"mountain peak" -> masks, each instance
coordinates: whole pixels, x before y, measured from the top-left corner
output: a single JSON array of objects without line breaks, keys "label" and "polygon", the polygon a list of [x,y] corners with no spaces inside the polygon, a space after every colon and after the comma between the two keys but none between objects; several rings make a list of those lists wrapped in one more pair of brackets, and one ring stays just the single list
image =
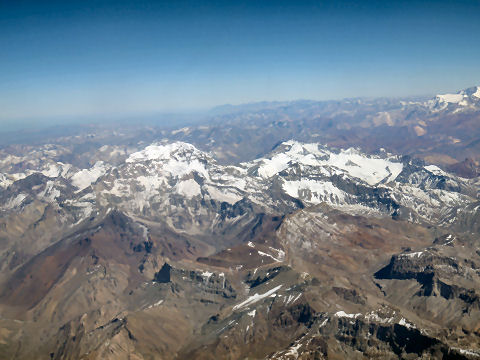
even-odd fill
[{"label": "mountain peak", "polygon": [[435,99],[449,103],[456,103],[461,105],[465,100],[473,98],[472,97],[472,96],[478,99],[480,99],[480,88],[479,86],[475,86],[460,91],[454,94],[449,93],[436,95]]},{"label": "mountain peak", "polygon": [[191,159],[192,155],[196,158],[200,157],[205,154],[191,144],[179,141],[171,143],[165,144],[158,143],[154,143],[146,147],[142,150],[131,154],[126,161],[127,163],[140,162],[152,160],[169,160],[173,157],[178,159],[180,157],[187,157]]},{"label": "mountain peak", "polygon": [[468,109],[476,109],[478,105],[480,98],[480,87],[475,86],[460,91],[456,93],[439,94],[425,104],[435,111],[440,111],[448,109],[453,109],[454,113]]},{"label": "mountain peak", "polygon": [[480,86],[476,86],[471,88],[470,88],[464,91],[468,92],[471,91],[471,94],[468,95],[478,98],[476,99],[480,99]]}]

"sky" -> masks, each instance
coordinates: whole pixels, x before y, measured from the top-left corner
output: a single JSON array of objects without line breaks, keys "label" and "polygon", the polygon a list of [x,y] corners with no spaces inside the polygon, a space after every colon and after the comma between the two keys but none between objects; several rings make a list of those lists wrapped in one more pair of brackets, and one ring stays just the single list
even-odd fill
[{"label": "sky", "polygon": [[0,125],[27,119],[47,119],[98,116],[118,116],[176,111],[196,111],[224,104],[236,104],[259,101],[307,99],[322,100],[355,97],[422,95],[456,91],[480,83],[480,1],[301,1],[209,1],[85,0],[43,1],[0,0]]}]

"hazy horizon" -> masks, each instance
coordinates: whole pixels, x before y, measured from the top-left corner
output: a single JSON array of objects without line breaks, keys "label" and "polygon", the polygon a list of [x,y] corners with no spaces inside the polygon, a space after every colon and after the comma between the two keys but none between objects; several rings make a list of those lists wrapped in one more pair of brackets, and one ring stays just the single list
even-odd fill
[{"label": "hazy horizon", "polygon": [[[130,122],[134,121],[137,124],[144,124],[151,123],[156,125],[183,126],[190,125],[215,115],[215,110],[225,107],[245,107],[251,105],[266,103],[290,103],[307,102],[311,101],[316,102],[342,101],[352,99],[375,99],[380,98],[395,99],[426,98],[436,95],[432,92],[427,94],[409,94],[397,96],[354,96],[338,98],[314,99],[305,98],[272,100],[263,100],[261,99],[247,102],[229,103],[223,103],[201,108],[187,109],[183,108],[145,112],[146,111],[138,111],[111,113],[71,114],[48,116],[32,116],[7,119],[0,119],[0,133],[5,133],[27,131],[37,131],[46,129],[57,126],[76,126],[80,125],[95,126]],[[179,116],[183,120],[178,120]]]},{"label": "hazy horizon", "polygon": [[188,1],[170,3],[154,1],[89,1],[56,2],[10,1],[0,3],[0,45],[3,50],[0,60],[0,123],[5,125],[27,120],[41,122],[45,119],[67,119],[109,116],[128,116],[172,112],[202,111],[226,104],[240,104],[264,101],[286,101],[302,99],[327,100],[355,97],[399,97],[455,91],[478,84],[480,73],[476,59],[480,58],[480,47],[475,46],[480,28],[480,2],[416,1],[405,3],[391,2],[315,1],[224,2],[220,1],[198,4]]}]

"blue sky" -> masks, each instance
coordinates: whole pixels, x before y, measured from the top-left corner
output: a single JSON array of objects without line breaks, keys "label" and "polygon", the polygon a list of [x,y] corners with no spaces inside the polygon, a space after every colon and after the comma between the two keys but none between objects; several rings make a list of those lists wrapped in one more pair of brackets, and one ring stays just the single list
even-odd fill
[{"label": "blue sky", "polygon": [[358,96],[400,96],[454,91],[480,83],[480,1],[195,1],[104,1],[98,0],[42,1],[0,0],[0,123],[22,119],[65,118],[78,116],[147,114],[166,111],[190,111],[227,103],[235,104],[262,100],[329,99]]}]

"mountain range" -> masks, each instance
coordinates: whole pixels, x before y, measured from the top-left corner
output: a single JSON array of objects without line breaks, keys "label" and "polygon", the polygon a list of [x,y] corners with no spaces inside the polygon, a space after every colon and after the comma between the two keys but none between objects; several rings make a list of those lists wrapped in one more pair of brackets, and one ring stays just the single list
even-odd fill
[{"label": "mountain range", "polygon": [[430,99],[351,99],[324,102],[306,101],[250,104],[215,108],[208,119],[180,127],[143,125],[119,127],[80,127],[77,134],[2,146],[0,152],[0,352],[2,358],[26,359],[360,359],[472,359],[480,357],[480,178],[480,87],[473,87],[454,94],[438,95]]}]

